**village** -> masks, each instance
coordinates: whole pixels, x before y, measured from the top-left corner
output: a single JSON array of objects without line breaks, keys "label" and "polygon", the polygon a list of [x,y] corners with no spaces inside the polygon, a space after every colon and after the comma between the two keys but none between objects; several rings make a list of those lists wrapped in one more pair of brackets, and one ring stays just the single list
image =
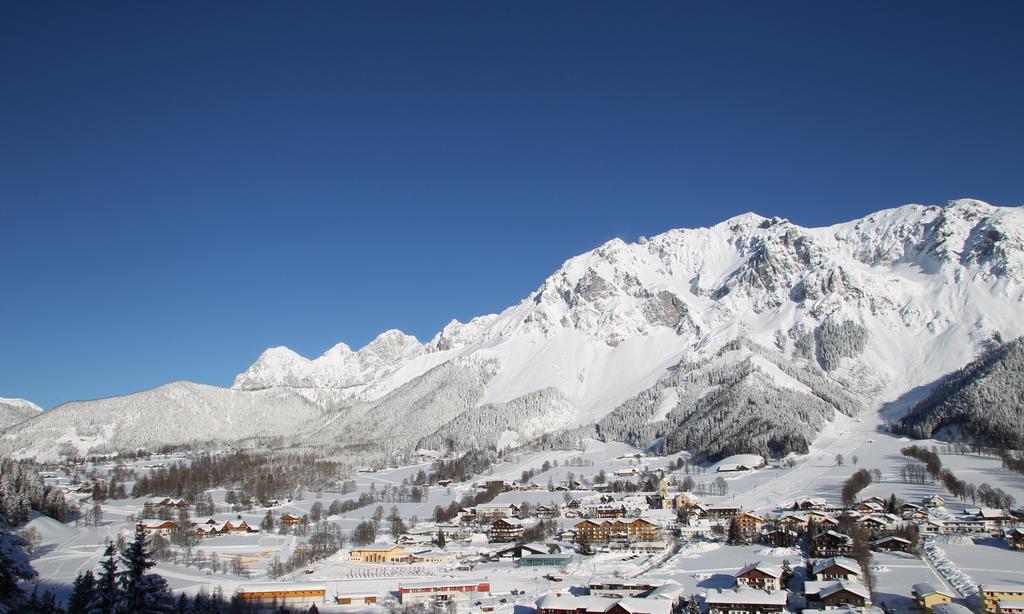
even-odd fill
[{"label": "village", "polygon": [[[992,455],[959,453],[938,442],[916,442],[872,432],[853,420],[846,426],[866,433],[858,439],[825,433],[819,451],[783,462],[745,454],[708,465],[690,464],[686,455],[655,456],[622,444],[590,442],[584,450],[535,452],[510,457],[464,483],[444,478],[423,486],[419,502],[394,496],[403,486],[418,482],[433,462],[358,471],[350,493],[308,493],[281,500],[238,500],[233,492],[215,488],[192,501],[167,495],[93,502],[93,483],[69,481],[68,472],[49,471],[45,480],[58,485],[82,515],[66,525],[40,515],[25,525],[37,533],[33,562],[42,572],[41,586],[65,591],[78,572],[95,564],[105,541],[127,540],[136,527],[146,532],[160,572],[175,591],[216,593],[250,604],[330,611],[381,611],[441,607],[458,610],[557,613],[630,613],[747,614],[832,611],[877,613],[1014,614],[1024,611],[1024,508],[1013,505],[997,508],[951,493],[941,480],[920,479],[917,460],[906,456],[909,446],[943,451],[937,456],[958,475],[985,475],[1005,503],[1024,493],[1024,478],[1002,468]],[[171,456],[128,462],[136,472],[189,459]],[[845,502],[844,484],[863,471],[871,482]],[[97,481],[121,463],[99,461],[87,467]],[[479,501],[459,508],[454,501]]]}]

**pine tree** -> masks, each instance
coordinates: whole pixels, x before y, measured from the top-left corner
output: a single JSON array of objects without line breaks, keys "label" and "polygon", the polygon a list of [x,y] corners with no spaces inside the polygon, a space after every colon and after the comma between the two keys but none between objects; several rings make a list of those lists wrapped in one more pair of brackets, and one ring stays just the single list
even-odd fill
[{"label": "pine tree", "polygon": [[439,528],[437,536],[435,541],[438,547],[442,549],[446,548],[446,537],[442,529]]},{"label": "pine tree", "polygon": [[79,573],[73,583],[73,591],[68,602],[68,610],[69,614],[87,614],[89,605],[94,601],[96,588],[96,579],[91,569],[84,572]]},{"label": "pine tree", "polygon": [[731,519],[729,524],[727,538],[727,543],[731,545],[735,545],[740,543],[741,537],[738,525],[735,519]]},{"label": "pine tree", "polygon": [[103,555],[103,559],[100,563],[100,574],[96,581],[93,600],[88,611],[105,614],[112,613],[119,600],[119,591],[117,581],[117,570],[116,549],[113,543],[108,543]]},{"label": "pine tree", "polygon": [[264,532],[272,532],[274,528],[275,524],[274,516],[273,511],[268,509],[265,516],[261,522],[260,527]]},{"label": "pine tree", "polygon": [[134,538],[121,555],[121,562],[125,568],[118,575],[122,597],[118,610],[127,614],[157,612],[165,611],[170,597],[166,580],[159,575],[145,573],[157,564],[149,556],[146,545],[146,535],[144,530],[137,528]]},{"label": "pine tree", "polygon": [[576,542],[577,544],[576,549],[578,553],[582,555],[587,556],[593,555],[593,550],[590,541],[587,537],[583,536],[578,536]]},{"label": "pine tree", "polygon": [[795,574],[788,559],[785,559],[782,564],[781,585],[783,589],[786,589],[793,578]]},{"label": "pine tree", "polygon": [[700,604],[695,595],[693,595],[686,601],[686,614],[700,614]]},{"label": "pine tree", "polygon": [[36,573],[29,563],[28,558],[24,551],[25,540],[7,530],[6,510],[2,491],[0,491],[0,604],[14,603],[23,597],[17,583],[22,580],[28,580],[35,577]]},{"label": "pine tree", "polygon": [[47,591],[40,597],[38,593],[38,585],[34,590],[29,600],[20,611],[26,614],[65,614],[65,610],[57,605],[55,596],[51,591]]}]

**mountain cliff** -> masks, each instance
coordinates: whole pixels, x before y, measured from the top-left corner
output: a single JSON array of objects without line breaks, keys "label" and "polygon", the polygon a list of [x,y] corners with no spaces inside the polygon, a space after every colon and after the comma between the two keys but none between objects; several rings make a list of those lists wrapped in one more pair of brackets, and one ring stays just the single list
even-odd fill
[{"label": "mountain cliff", "polygon": [[[330,445],[368,444],[395,451],[416,446],[516,445],[545,436],[555,442],[594,436],[679,448],[708,447],[710,455],[742,450],[737,440],[757,452],[778,453],[805,449],[818,427],[837,412],[855,413],[958,369],[995,341],[1024,334],[1024,210],[959,199],[944,206],[907,205],[829,227],[806,229],[783,219],[744,214],[708,228],[679,229],[629,243],[616,239],[569,260],[520,302],[498,314],[450,323],[425,344],[399,331],[387,331],[358,352],[341,343],[312,361],[284,348],[269,349],[238,377],[224,402],[273,393],[295,395],[311,404],[304,440]],[[0,443],[24,454],[36,449],[38,418],[7,434]],[[304,425],[279,411],[283,436]],[[786,414],[801,416],[802,425],[787,424]]]}]

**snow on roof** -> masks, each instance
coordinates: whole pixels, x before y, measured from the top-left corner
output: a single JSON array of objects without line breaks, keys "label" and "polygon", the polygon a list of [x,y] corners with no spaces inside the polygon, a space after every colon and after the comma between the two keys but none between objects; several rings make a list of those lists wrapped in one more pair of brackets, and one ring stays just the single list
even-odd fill
[{"label": "snow on roof", "polygon": [[723,466],[737,466],[742,465],[755,468],[763,466],[766,462],[762,456],[754,454],[737,454],[721,460],[716,466],[716,470]]},{"label": "snow on roof", "polygon": [[487,583],[487,579],[471,578],[459,578],[457,579],[451,579],[415,582],[403,583],[398,584],[400,589],[417,589],[442,588],[456,586],[461,586],[478,585],[482,583]]},{"label": "snow on roof", "polygon": [[578,596],[567,593],[548,593],[536,602],[538,610],[545,609],[568,610],[590,612],[605,612],[617,603],[617,599],[590,595]]},{"label": "snow on roof", "polygon": [[709,591],[705,598],[706,604],[751,604],[785,606],[787,602],[787,592],[782,590],[776,591],[767,591],[750,588],[740,588],[727,590]]},{"label": "snow on roof", "polygon": [[639,578],[630,579],[605,576],[595,576],[588,581],[588,586],[595,587],[606,585],[611,585],[621,587],[633,587],[638,588],[643,587],[656,586],[657,582],[645,579]]},{"label": "snow on roof", "polygon": [[781,578],[782,574],[781,568],[765,564],[762,560],[757,562],[748,564],[733,575],[739,576],[751,571],[756,570],[775,578]]},{"label": "snow on roof", "polygon": [[996,519],[1003,519],[1011,517],[1005,510],[994,508],[983,507],[978,510],[976,515],[983,517],[981,518]]},{"label": "snow on roof", "polygon": [[978,586],[983,592],[990,593],[1024,593],[1024,583],[1002,583],[998,584],[984,584]]},{"label": "snow on roof", "polygon": [[870,592],[863,586],[859,584],[840,580],[834,582],[827,586],[823,587],[819,590],[818,595],[823,598],[843,590],[853,593],[862,597],[867,600],[870,600]]},{"label": "snow on roof", "polygon": [[398,548],[403,548],[405,547],[397,544],[371,544],[358,547],[353,547],[351,551],[381,551],[386,552]]},{"label": "snow on roof", "polygon": [[681,584],[673,580],[666,580],[664,584],[654,589],[647,597],[650,599],[666,599],[672,601],[674,601],[683,594],[684,588]]},{"label": "snow on roof", "polygon": [[940,586],[934,582],[919,582],[913,585],[914,594],[918,595],[918,597],[924,597],[927,595],[943,595],[951,599],[955,596],[943,586]]},{"label": "snow on roof", "polygon": [[160,526],[169,523],[175,525],[175,521],[167,519],[159,519],[149,518],[147,519],[141,519],[137,521],[137,524],[149,527]]},{"label": "snow on roof", "polygon": [[819,534],[815,537],[819,537],[822,535],[830,535],[830,536],[849,541],[850,537],[842,533],[837,532],[833,530],[828,530]]},{"label": "snow on roof", "polygon": [[618,601],[619,606],[629,612],[635,614],[670,614],[672,610],[672,602],[664,599],[652,599],[633,597],[627,597]]},{"label": "snow on roof", "polygon": [[887,542],[892,541],[897,541],[909,545],[911,542],[907,539],[896,536],[886,536],[875,540],[870,543],[874,544],[878,544]]},{"label": "snow on roof", "polygon": [[934,614],[974,614],[972,610],[958,603],[948,603],[944,604],[934,605],[932,609]]},{"label": "snow on roof", "polygon": [[280,592],[287,591],[326,591],[326,586],[319,584],[296,582],[266,582],[264,583],[250,583],[241,585],[236,589],[236,593]]},{"label": "snow on roof", "polygon": [[543,553],[541,554],[533,554],[523,555],[522,559],[527,560],[556,560],[571,559],[573,555],[568,553]]},{"label": "snow on roof", "polygon": [[860,566],[853,560],[841,557],[832,557],[818,562],[813,566],[813,573],[816,574],[832,566],[838,566],[857,574],[861,574]]}]

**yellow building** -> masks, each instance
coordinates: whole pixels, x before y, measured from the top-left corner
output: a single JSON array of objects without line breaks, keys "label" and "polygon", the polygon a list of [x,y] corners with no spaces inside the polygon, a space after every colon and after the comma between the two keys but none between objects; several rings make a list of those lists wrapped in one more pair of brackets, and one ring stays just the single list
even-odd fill
[{"label": "yellow building", "polygon": [[410,555],[410,562],[415,563],[446,563],[453,562],[458,559],[457,553],[438,550],[427,550],[425,551],[415,552]]},{"label": "yellow building", "polygon": [[366,546],[356,547],[350,550],[349,556],[349,560],[353,562],[372,563],[384,563],[401,562],[407,558],[406,550],[403,546],[395,544],[371,544]]},{"label": "yellow building", "polygon": [[684,509],[696,506],[701,502],[698,496],[691,492],[679,492],[675,497],[674,505],[676,509]]},{"label": "yellow building", "polygon": [[1009,601],[1024,600],[1024,584],[998,584],[984,585],[979,585],[979,594],[984,612],[987,614],[996,614],[999,601]]},{"label": "yellow building", "polygon": [[759,533],[764,522],[763,518],[755,514],[749,512],[745,512],[735,516],[734,521],[739,532],[745,535],[754,535]]},{"label": "yellow building", "polygon": [[952,603],[953,595],[950,591],[934,583],[928,582],[916,584],[912,587],[912,595],[918,607],[927,614],[932,612],[937,605]]}]

